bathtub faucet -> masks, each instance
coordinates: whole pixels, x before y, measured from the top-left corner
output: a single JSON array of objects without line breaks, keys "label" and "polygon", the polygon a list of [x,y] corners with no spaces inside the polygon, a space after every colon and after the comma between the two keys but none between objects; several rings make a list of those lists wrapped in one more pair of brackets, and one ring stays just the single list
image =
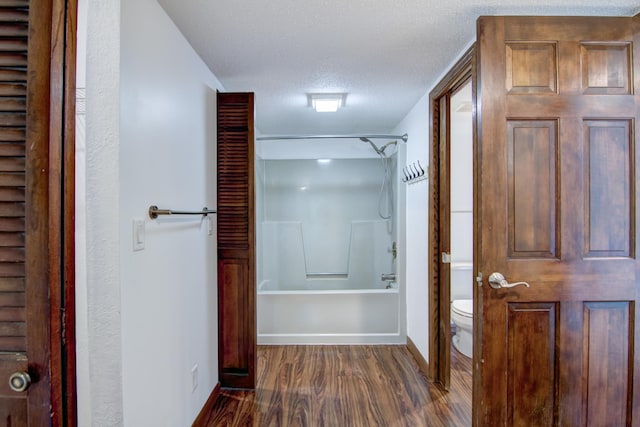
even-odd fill
[{"label": "bathtub faucet", "polygon": [[381,280],[384,281],[396,281],[396,275],[392,273],[388,274],[381,274]]}]

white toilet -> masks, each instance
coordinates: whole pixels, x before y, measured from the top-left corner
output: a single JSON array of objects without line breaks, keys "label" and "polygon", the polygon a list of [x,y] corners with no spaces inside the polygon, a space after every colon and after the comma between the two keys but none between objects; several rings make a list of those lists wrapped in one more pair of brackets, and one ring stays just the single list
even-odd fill
[{"label": "white toilet", "polygon": [[453,344],[456,349],[466,356],[472,358],[473,327],[473,299],[456,299],[451,304],[451,321],[456,325],[456,332],[452,339]]},{"label": "white toilet", "polygon": [[450,273],[450,295],[451,299],[450,306],[450,321],[455,324],[455,334],[452,338],[452,342],[456,349],[469,358],[472,356],[473,316],[473,273],[472,269],[473,265],[471,262],[452,262]]}]

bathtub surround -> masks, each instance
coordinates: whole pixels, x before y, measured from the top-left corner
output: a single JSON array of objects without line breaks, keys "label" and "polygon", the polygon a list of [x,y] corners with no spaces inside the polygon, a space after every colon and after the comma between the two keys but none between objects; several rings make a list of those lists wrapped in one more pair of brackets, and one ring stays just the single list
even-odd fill
[{"label": "bathtub surround", "polygon": [[258,344],[404,344],[406,338],[400,334],[399,309],[399,293],[397,289],[363,289],[357,290],[291,291],[258,291]]},{"label": "bathtub surround", "polygon": [[[394,219],[380,219],[378,207],[383,169],[379,157],[347,159],[334,158],[342,151],[336,151],[333,158],[301,159],[262,159],[258,161],[262,186],[258,199],[262,204],[259,227],[260,269],[258,299],[258,342],[283,344],[380,343],[404,343],[400,319],[400,294],[397,289],[386,289],[389,283],[382,275],[395,274],[394,248],[396,223]],[[389,162],[392,176],[397,172],[395,156]],[[368,149],[367,155],[377,156],[365,143],[357,142]],[[267,157],[272,154],[263,146],[260,153]]]}]

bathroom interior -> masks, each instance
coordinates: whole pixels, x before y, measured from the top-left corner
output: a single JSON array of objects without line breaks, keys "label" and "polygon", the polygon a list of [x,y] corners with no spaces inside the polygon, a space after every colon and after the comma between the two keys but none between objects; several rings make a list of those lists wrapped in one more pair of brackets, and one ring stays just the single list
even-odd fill
[{"label": "bathroom interior", "polygon": [[400,291],[396,279],[398,259],[398,194],[404,190],[404,183],[398,180],[398,157],[405,143],[401,136],[394,138],[377,137],[327,138],[317,136],[309,139],[297,138],[258,137],[256,143],[256,208],[258,296],[257,301],[258,344],[400,344],[407,340],[403,325],[404,309],[404,293]]},{"label": "bathroom interior", "polygon": [[473,137],[471,81],[468,81],[451,96],[450,109],[450,239],[450,296],[451,308],[450,315],[453,347],[468,358],[472,357],[473,299],[473,177],[473,152],[472,147]]},{"label": "bathroom interior", "polygon": [[[405,322],[407,301],[397,275],[404,260],[398,234],[399,225],[404,219],[398,201],[413,182],[407,180],[406,145],[413,143],[409,135],[406,139],[328,138],[318,135],[309,139],[289,137],[258,137],[256,143],[257,280],[258,286],[257,308],[258,344],[403,344],[406,340]],[[450,107],[450,148],[451,152],[450,221],[451,256],[450,273],[450,317],[453,347],[468,359],[472,357],[473,294],[472,261],[473,194],[472,167],[472,96],[470,80],[451,95]],[[426,186],[428,182],[417,183]]]},{"label": "bathroom interior", "polygon": [[[327,138],[318,134],[311,138],[266,136],[256,138],[257,302],[258,344],[404,344],[406,340],[406,299],[398,275],[405,260],[400,229],[405,218],[399,202],[412,184],[428,186],[426,169],[420,163],[407,166],[405,145],[418,142],[407,139]],[[472,166],[472,89],[469,81],[452,94],[450,105],[450,180],[450,243],[451,253],[450,276],[450,317],[453,348],[466,357],[472,358],[473,293],[472,262],[473,193]],[[424,181],[411,179],[413,165]]]},{"label": "bathroom interior", "polygon": [[[401,139],[332,139],[324,138],[298,139],[256,138],[256,150],[257,312],[257,343],[276,345],[315,344],[405,344],[407,340],[406,320],[408,304],[402,278],[405,246],[402,236],[406,217],[401,202],[409,191],[428,188],[427,172],[419,182],[407,178],[407,144],[416,143],[409,134],[406,142]],[[451,356],[469,366],[473,351],[473,159],[472,84],[468,81],[450,95],[450,123],[450,300]],[[456,370],[456,376],[466,376],[465,382],[471,382],[471,369]]]}]

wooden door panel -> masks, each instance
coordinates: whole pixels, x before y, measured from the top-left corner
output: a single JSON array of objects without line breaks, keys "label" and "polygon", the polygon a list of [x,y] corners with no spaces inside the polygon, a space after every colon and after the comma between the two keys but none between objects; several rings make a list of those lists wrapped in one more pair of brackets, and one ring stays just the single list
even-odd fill
[{"label": "wooden door panel", "polygon": [[[41,159],[47,152],[48,117],[39,116],[49,110],[41,110],[41,102],[48,101],[48,63],[34,57],[35,53],[49,45],[47,39],[35,37],[29,30],[29,23],[45,32],[48,27],[42,22],[51,6],[22,1],[14,7],[0,8],[0,31],[3,39],[0,43],[0,421],[0,425],[30,425],[29,422],[43,425],[49,417],[48,363],[47,342],[43,338],[48,338],[48,299],[46,294],[48,282],[40,276],[46,267],[46,253],[47,230],[41,218],[46,218],[46,208],[34,193],[46,191],[46,182],[32,172],[35,165],[47,166]],[[34,383],[26,393],[16,393],[8,387],[9,376],[18,371],[29,372]],[[31,150],[26,150],[27,140]],[[31,267],[27,271],[27,261]]]},{"label": "wooden door panel", "polygon": [[509,94],[555,93],[557,89],[557,50],[555,42],[541,42],[531,41],[529,42],[519,42],[505,43],[506,49],[506,88]]},{"label": "wooden door panel", "polygon": [[635,168],[633,153],[633,144],[630,119],[623,120],[584,120],[584,133],[585,219],[585,244],[584,253],[586,257],[630,257],[635,246],[633,243],[635,224],[631,200],[635,190],[633,185]]},{"label": "wooden door panel", "polygon": [[251,300],[247,287],[250,272],[247,259],[225,259],[220,261],[219,266],[220,283],[225,285],[221,290],[220,297],[225,303],[220,307],[222,311],[220,328],[225,331],[222,335],[222,348],[220,364],[228,371],[235,374],[248,372],[250,348],[251,342],[245,338],[251,333],[249,326],[253,314],[249,312],[254,308],[246,303]]},{"label": "wooden door panel", "polygon": [[631,52],[632,44],[627,42],[623,43],[619,43],[581,42],[581,60],[582,86],[585,94],[600,94],[604,95],[621,94],[631,94],[632,82]]},{"label": "wooden door panel", "polygon": [[508,425],[546,426],[554,424],[558,400],[557,396],[558,372],[556,349],[559,332],[557,318],[557,303],[532,304],[528,303],[508,303],[507,308],[507,394],[508,404],[507,413]]},{"label": "wooden door panel", "polygon": [[6,403],[0,406],[0,427],[28,426],[28,419],[27,402],[26,398],[4,398]]},{"label": "wooden door panel", "polygon": [[[0,400],[3,402],[0,405],[0,427],[25,426],[29,426],[27,414],[28,401],[27,395],[23,393],[17,393],[11,390],[7,381],[0,381]],[[19,371],[28,371],[28,360],[25,354],[23,353],[18,355],[0,354],[0,378],[9,378],[12,373]]]},{"label": "wooden door panel", "polygon": [[633,328],[630,322],[634,315],[631,311],[632,304],[629,300],[622,302],[590,302],[584,304],[583,349],[583,368],[585,372],[582,388],[583,396],[583,410],[587,425],[625,425],[627,420],[631,419],[632,380]]},{"label": "wooden door panel", "polygon": [[508,241],[508,258],[556,258],[559,253],[556,246],[560,243],[556,235],[558,230],[557,219],[556,188],[559,181],[557,174],[557,120],[508,120],[507,127],[508,216],[509,220]]},{"label": "wooden door panel", "polygon": [[478,26],[478,184],[476,238],[477,269],[486,277],[497,270],[510,282],[527,281],[531,286],[496,290],[484,284],[479,291],[476,310],[482,319],[474,342],[478,362],[475,424],[486,425],[635,425],[639,418],[640,358],[636,352],[640,336],[635,308],[640,300],[640,263],[637,257],[638,179],[634,169],[640,156],[635,139],[638,132],[640,97],[635,87],[640,81],[634,61],[640,56],[637,18],[482,17]]}]

